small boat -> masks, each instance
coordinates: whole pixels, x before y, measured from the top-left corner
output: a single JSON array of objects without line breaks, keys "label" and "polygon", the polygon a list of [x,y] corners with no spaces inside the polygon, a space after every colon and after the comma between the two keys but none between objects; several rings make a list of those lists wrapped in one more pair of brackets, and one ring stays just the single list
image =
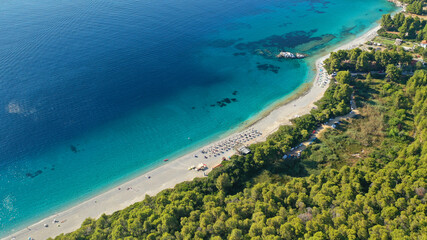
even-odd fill
[{"label": "small boat", "polygon": [[162,160],[165,162],[166,162],[169,160],[167,159]]}]

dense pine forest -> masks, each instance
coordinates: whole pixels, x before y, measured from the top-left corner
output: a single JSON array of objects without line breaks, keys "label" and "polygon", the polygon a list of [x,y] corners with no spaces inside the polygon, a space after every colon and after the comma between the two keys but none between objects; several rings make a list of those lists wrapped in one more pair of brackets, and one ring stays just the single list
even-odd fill
[{"label": "dense pine forest", "polygon": [[[146,196],[145,200],[113,214],[85,220],[80,229],[68,234],[58,236],[54,239],[242,239],[427,239],[427,180],[427,70],[416,70],[413,76],[402,75],[399,66],[407,65],[410,59],[405,52],[392,51],[379,54],[355,49],[334,54],[325,62],[329,71],[348,70],[370,71],[384,69],[386,74],[362,74],[352,77],[348,71],[338,72],[336,79],[330,85],[322,99],[316,103],[317,107],[308,114],[293,120],[293,125],[283,126],[264,142],[251,145],[252,154],[241,156],[235,155],[220,168],[215,169],[206,177],[179,184],[174,188],[165,190],[154,196]],[[347,118],[336,128],[327,130],[296,159],[282,159],[283,154],[310,137],[310,133],[332,117],[344,115],[351,111],[350,103],[353,93],[360,114],[353,118]]]}]

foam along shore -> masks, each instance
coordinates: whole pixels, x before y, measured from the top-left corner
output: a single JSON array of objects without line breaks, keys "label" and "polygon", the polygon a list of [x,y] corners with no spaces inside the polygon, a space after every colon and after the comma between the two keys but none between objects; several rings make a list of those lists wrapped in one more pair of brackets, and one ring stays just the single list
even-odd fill
[{"label": "foam along shore", "polygon": [[[96,196],[75,206],[46,218],[3,239],[27,239],[31,238],[37,240],[56,236],[62,233],[68,233],[78,229],[87,217],[98,218],[104,213],[109,214],[127,207],[136,202],[144,200],[146,194],[152,196],[165,189],[174,187],[178,183],[191,180],[197,177],[203,177],[216,166],[220,164],[223,158],[227,158],[236,153],[235,147],[265,140],[267,136],[277,130],[281,125],[290,124],[290,119],[309,113],[311,109],[315,107],[314,103],[322,97],[330,80],[321,64],[330,54],[317,58],[316,64],[317,74],[310,89],[299,98],[277,107],[243,131],[229,135],[220,140],[198,149],[174,160],[166,162],[161,166]],[[354,48],[374,38],[380,26],[377,26],[359,37],[345,44],[334,50]],[[188,170],[193,166],[197,166],[202,163],[208,166],[204,171]]]}]

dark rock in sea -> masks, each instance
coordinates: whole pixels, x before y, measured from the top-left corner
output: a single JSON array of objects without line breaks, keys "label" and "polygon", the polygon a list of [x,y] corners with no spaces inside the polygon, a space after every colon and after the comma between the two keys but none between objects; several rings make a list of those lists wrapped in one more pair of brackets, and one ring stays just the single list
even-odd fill
[{"label": "dark rock in sea", "polygon": [[327,5],[328,5],[332,2],[321,0],[309,0],[312,2],[308,3],[313,7],[315,7],[314,4],[319,5],[317,4],[322,4],[322,8],[328,8]]},{"label": "dark rock in sea", "polygon": [[41,174],[42,174],[43,171],[41,170],[37,170],[34,174],[30,173],[26,173],[26,176],[32,178],[34,178]]},{"label": "dark rock in sea", "polygon": [[238,91],[233,91],[232,95],[237,95]]},{"label": "dark rock in sea", "polygon": [[217,106],[214,104],[209,105],[212,107],[213,107]]},{"label": "dark rock in sea", "polygon": [[380,12],[383,12],[383,9],[379,9]]},{"label": "dark rock in sea", "polygon": [[56,168],[51,168],[52,171],[56,170],[54,169]]},{"label": "dark rock in sea", "polygon": [[280,68],[280,67],[272,65],[273,64],[261,64],[257,66],[258,70],[269,71],[270,71],[277,74]]},{"label": "dark rock in sea", "polygon": [[193,105],[192,109],[194,110],[195,108]]},{"label": "dark rock in sea", "polygon": [[[212,107],[215,106],[224,107],[228,105],[226,104],[230,104],[234,102],[237,102],[237,99],[235,98],[225,98],[219,101],[218,100],[214,106],[213,104],[211,105]],[[235,91],[234,90],[233,95],[236,95],[237,93],[237,91]]]},{"label": "dark rock in sea", "polygon": [[268,70],[268,65],[270,64],[261,64],[256,67],[260,70]]},{"label": "dark rock in sea", "polygon": [[278,26],[281,27],[286,27],[291,24],[293,23],[290,22],[286,22]]},{"label": "dark rock in sea", "polygon": [[72,145],[70,145],[70,148],[72,152],[77,153],[78,151],[76,146]]},{"label": "dark rock in sea", "polygon": [[219,107],[225,107],[226,105],[224,102],[220,101],[218,101],[217,104]]},{"label": "dark rock in sea", "polygon": [[[313,5],[311,5],[311,9],[310,7],[307,11],[310,11],[321,14],[324,13],[325,13],[325,12],[317,10],[318,7]],[[325,8],[324,6],[323,8]]]}]

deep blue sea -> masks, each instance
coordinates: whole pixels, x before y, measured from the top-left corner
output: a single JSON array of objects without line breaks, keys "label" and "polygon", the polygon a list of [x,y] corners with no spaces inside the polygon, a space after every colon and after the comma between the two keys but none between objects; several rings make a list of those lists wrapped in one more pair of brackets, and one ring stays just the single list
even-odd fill
[{"label": "deep blue sea", "polygon": [[394,10],[393,6],[384,0],[161,0],[154,1],[148,0],[1,0],[0,5],[0,237],[13,232],[32,222],[39,220],[161,163],[163,159],[179,155],[238,127],[241,123],[254,117],[273,103],[291,94],[305,82],[310,81],[313,75],[312,66],[313,57],[303,60],[277,60],[273,56],[282,50],[314,55],[343,41],[353,38],[369,28],[384,14]]}]

